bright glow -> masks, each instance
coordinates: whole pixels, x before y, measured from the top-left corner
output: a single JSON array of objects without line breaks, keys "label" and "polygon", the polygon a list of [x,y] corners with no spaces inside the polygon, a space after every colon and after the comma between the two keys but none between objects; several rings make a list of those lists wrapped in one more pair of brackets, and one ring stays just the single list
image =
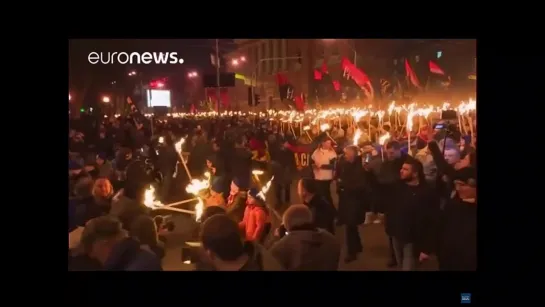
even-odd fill
[{"label": "bright glow", "polygon": [[102,102],[105,103],[109,103],[110,102],[110,98],[108,96],[104,96],[102,99]]},{"label": "bright glow", "polygon": [[132,71],[127,74],[130,76],[135,76],[137,74],[136,71]]},{"label": "bright glow", "polygon": [[246,58],[243,56],[241,56],[240,59],[241,62],[246,62]]},{"label": "bright glow", "polygon": [[169,90],[160,90],[150,89],[152,90],[147,90],[147,97],[148,107],[161,106],[171,107],[171,94]]},{"label": "bright glow", "polygon": [[240,63],[239,62],[237,59],[233,59],[232,61],[232,65],[235,66],[236,66]]},{"label": "bright glow", "polygon": [[193,78],[198,77],[198,73],[196,72],[189,72],[188,74],[188,78]]},{"label": "bright glow", "polygon": [[164,87],[164,83],[158,82],[157,81],[156,86],[159,88],[163,88]]},{"label": "bright glow", "polygon": [[69,102],[71,99],[71,95],[69,93]]},{"label": "bright glow", "polygon": [[438,59],[442,57],[442,51],[437,51],[437,57]]}]

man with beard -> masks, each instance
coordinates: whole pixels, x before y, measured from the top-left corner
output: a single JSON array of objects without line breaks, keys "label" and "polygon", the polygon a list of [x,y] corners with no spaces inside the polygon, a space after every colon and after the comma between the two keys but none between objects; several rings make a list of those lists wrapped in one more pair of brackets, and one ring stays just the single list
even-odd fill
[{"label": "man with beard", "polygon": [[441,214],[439,229],[439,245],[437,250],[437,254],[440,270],[455,271],[473,271],[477,269],[477,205],[476,190],[477,186],[476,169],[471,167],[467,167],[456,171],[453,175],[454,184],[456,193],[447,203],[444,210]]},{"label": "man with beard", "polygon": [[357,155],[358,148],[355,146],[349,146],[344,149],[344,154],[337,165],[337,171],[336,176],[339,199],[338,218],[339,225],[346,225],[345,236],[346,234],[347,255],[344,261],[348,263],[357,259],[357,254],[362,252],[362,245],[360,236],[358,226],[364,222],[365,211],[364,203],[369,201],[369,195],[370,191],[369,186],[369,173],[364,170],[362,157]]},{"label": "man with beard", "polygon": [[[395,141],[390,141],[385,146],[385,157],[384,161],[378,158],[371,161],[369,166],[374,172],[377,179],[377,183],[374,195],[374,211],[380,215],[381,215],[392,202],[393,201],[392,197],[393,195],[392,191],[398,181],[401,168],[407,157],[407,155],[401,153],[401,146],[399,142]],[[397,265],[397,264],[392,244],[392,239],[389,237],[390,260],[388,264],[389,268]],[[369,215],[366,219],[371,218]]]},{"label": "man with beard", "polygon": [[413,158],[409,157],[402,166],[400,173],[400,181],[395,184],[394,189],[390,191],[394,196],[393,200],[386,209],[386,228],[387,234],[391,237],[396,261],[403,271],[412,271],[416,269],[416,265],[419,258],[418,255],[422,251],[421,259],[425,258],[434,247],[434,235],[436,232],[434,225],[438,217],[439,209],[439,204],[434,192],[426,183],[422,165],[419,161]]}]

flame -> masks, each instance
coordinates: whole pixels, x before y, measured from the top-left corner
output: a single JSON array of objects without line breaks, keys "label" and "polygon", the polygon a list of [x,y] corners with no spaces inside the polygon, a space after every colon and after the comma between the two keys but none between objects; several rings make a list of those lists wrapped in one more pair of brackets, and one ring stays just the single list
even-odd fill
[{"label": "flame", "polygon": [[256,195],[259,197],[264,200],[266,200],[266,195],[270,188],[272,184],[272,182],[274,178],[274,175],[262,188],[260,192]]},{"label": "flame", "polygon": [[385,146],[384,145],[389,138],[390,140],[390,134],[391,133],[387,132],[385,134],[379,137],[379,143],[381,146]]},{"label": "flame", "polygon": [[389,106],[387,111],[389,116],[391,116],[396,106],[396,104],[394,100]]},{"label": "flame", "polygon": [[259,176],[264,174],[264,171],[260,170],[252,170],[252,175]]},{"label": "flame", "polygon": [[362,134],[362,131],[359,129],[358,128],[355,132],[353,139],[353,145],[356,145],[357,147],[360,138]]},{"label": "flame", "polygon": [[190,183],[186,186],[186,192],[187,192],[194,195],[198,198],[198,202],[195,207],[195,211],[196,219],[198,222],[200,220],[204,210],[204,204],[199,194],[202,190],[207,190],[210,186],[209,177],[207,177],[205,172],[206,179],[198,180],[200,179],[192,179]]},{"label": "flame", "polygon": [[143,202],[146,207],[151,208],[153,209],[159,207],[164,205],[158,200],[156,200],[155,192],[155,188],[154,187],[150,185],[150,186],[144,193],[144,200]]},{"label": "flame", "polygon": [[414,103],[409,105],[408,110],[407,119],[406,124],[407,132],[411,132],[413,128],[413,117],[416,115],[414,109]]},{"label": "flame", "polygon": [[323,132],[329,129],[330,129],[330,125],[327,123],[320,125],[320,130]]},{"label": "flame", "polygon": [[181,138],[176,144],[175,142],[175,148],[177,152],[181,154],[182,152],[182,146],[185,142],[185,138]]}]

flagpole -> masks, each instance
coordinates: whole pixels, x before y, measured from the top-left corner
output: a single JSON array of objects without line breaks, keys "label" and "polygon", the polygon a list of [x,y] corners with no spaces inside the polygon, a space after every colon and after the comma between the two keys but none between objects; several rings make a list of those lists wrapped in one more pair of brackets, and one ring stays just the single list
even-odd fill
[{"label": "flagpole", "polygon": [[215,40],[216,50],[216,71],[217,91],[217,111],[219,114],[220,110],[220,101],[221,97],[220,80],[220,67],[219,48],[219,39],[217,39]]}]

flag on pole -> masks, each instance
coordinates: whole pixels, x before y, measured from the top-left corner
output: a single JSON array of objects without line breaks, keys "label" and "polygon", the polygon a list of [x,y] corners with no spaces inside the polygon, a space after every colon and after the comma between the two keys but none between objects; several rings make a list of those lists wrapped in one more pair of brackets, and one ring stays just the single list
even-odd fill
[{"label": "flag on pole", "polygon": [[321,80],[322,78],[322,73],[320,71],[316,70],[314,70],[314,79],[317,80]]},{"label": "flag on pole", "polygon": [[407,59],[405,59],[405,65],[406,75],[409,79],[410,81],[415,87],[420,88],[420,84],[415,72],[414,72],[409,63]]},{"label": "flag on pole", "polygon": [[437,64],[430,60],[429,63],[429,68],[430,72],[436,74],[441,75],[445,75],[445,73]]},{"label": "flag on pole", "polygon": [[391,85],[389,81],[385,79],[380,79],[381,92],[383,95],[389,91],[391,87]]}]

